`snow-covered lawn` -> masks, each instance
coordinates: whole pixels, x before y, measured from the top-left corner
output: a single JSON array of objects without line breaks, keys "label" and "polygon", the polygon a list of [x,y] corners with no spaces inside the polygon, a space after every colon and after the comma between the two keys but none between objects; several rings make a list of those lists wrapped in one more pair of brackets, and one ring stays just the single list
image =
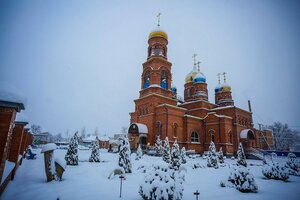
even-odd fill
[{"label": "snow-covered lawn", "polygon": [[[2,200],[54,200],[58,198],[61,200],[97,200],[102,199],[106,200],[119,199],[120,179],[116,177],[110,180],[108,178],[109,174],[117,167],[118,161],[118,154],[108,153],[102,149],[100,155],[101,159],[101,163],[92,163],[88,162],[91,150],[79,150],[79,166],[67,166],[61,182],[55,181],[47,183],[44,168],[44,163],[43,154],[37,154],[38,158],[34,160],[24,160],[22,165],[18,169],[14,181],[11,181],[5,191],[0,198]],[[279,199],[284,199],[289,200],[296,199],[300,199],[300,177],[291,176],[287,182],[265,179],[261,171],[261,161],[251,160],[247,160],[248,164],[253,164],[256,166],[249,166],[250,172],[254,175],[258,188],[258,193],[242,193],[235,189],[231,188],[224,188],[220,187],[220,181],[228,178],[230,172],[229,165],[237,162],[229,159],[225,159],[226,166],[218,169],[210,168],[202,168],[192,169],[192,165],[196,163],[200,163],[200,165],[206,166],[206,161],[201,158],[192,159],[188,158],[186,166],[187,172],[185,177],[183,199],[186,200],[194,200],[195,196],[193,194],[196,190],[200,191],[200,199],[228,199],[245,200],[249,199],[262,200],[270,199],[274,200]],[[163,162],[161,157],[144,156],[141,160],[136,161],[132,155],[133,174],[126,174],[126,180],[123,181],[123,186],[122,199],[130,200],[141,199],[138,193],[139,186],[143,182],[145,174],[137,168],[143,165],[147,167],[153,164],[158,164]],[[56,157],[65,158],[66,150],[57,149],[54,153]]]}]

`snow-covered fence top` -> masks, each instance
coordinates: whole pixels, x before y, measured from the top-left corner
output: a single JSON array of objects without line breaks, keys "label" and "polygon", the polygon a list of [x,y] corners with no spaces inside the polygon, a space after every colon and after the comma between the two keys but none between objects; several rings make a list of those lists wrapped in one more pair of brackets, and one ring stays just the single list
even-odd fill
[{"label": "snow-covered fence top", "polygon": [[48,143],[48,144],[43,145],[41,152],[42,153],[46,153],[44,152],[51,151],[57,149],[57,148],[56,144],[52,143]]}]

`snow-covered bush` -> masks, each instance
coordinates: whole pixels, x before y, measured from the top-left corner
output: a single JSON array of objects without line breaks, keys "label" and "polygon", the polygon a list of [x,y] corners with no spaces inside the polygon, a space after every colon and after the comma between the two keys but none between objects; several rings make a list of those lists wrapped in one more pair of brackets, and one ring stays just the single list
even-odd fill
[{"label": "snow-covered bush", "polygon": [[163,151],[163,160],[168,163],[170,163],[171,159],[170,152],[170,147],[168,139],[168,137],[166,137],[164,142]]},{"label": "snow-covered bush", "polygon": [[232,171],[231,171],[227,181],[221,181],[220,185],[223,187],[231,187],[235,188],[241,192],[256,192],[258,189],[258,187],[255,181],[254,176],[250,173],[248,169],[244,167],[238,167],[236,168],[232,168]]},{"label": "snow-covered bush", "polygon": [[153,166],[151,170],[147,171],[144,181],[140,186],[139,193],[144,200],[178,200],[182,199],[183,193],[184,187],[183,189],[184,175],[183,171],[181,172],[176,171],[167,167],[168,166]]},{"label": "snow-covered bush", "polygon": [[295,154],[294,153],[290,153],[289,152],[288,157],[285,167],[286,166],[287,169],[288,167],[289,174],[292,175],[296,176],[300,176],[300,164],[296,162],[296,158],[297,158]]},{"label": "snow-covered bush", "polygon": [[218,160],[217,156],[214,142],[211,141],[209,148],[209,151],[207,159],[207,166],[209,167],[213,167],[217,169],[219,167],[218,164]]},{"label": "snow-covered bush", "polygon": [[172,147],[171,154],[171,158],[170,167],[175,170],[178,170],[181,164],[181,156],[179,146],[176,139],[175,139],[174,143]]},{"label": "snow-covered bush", "polygon": [[100,162],[100,155],[98,141],[94,141],[92,144],[92,150],[91,155],[89,159],[89,162]]},{"label": "snow-covered bush", "polygon": [[202,164],[198,163],[194,163],[192,166],[192,169],[202,168],[206,168],[207,167]]},{"label": "snow-covered bush", "polygon": [[280,163],[272,162],[263,168],[262,171],[263,175],[269,179],[281,180],[286,181],[289,177],[289,172],[287,168],[285,168],[285,166],[278,164]]},{"label": "snow-covered bush", "polygon": [[186,159],[186,151],[185,147],[182,147],[181,152],[181,163],[184,164],[187,162]]},{"label": "snow-covered bush", "polygon": [[159,135],[156,137],[155,150],[157,155],[160,156],[163,154],[163,149],[162,142]]},{"label": "snow-covered bush", "polygon": [[217,157],[218,155],[218,159],[221,164],[224,163],[224,155],[222,149],[222,147],[220,147],[219,151]]},{"label": "snow-covered bush", "polygon": [[78,140],[77,131],[72,138],[71,138],[69,146],[67,152],[65,156],[66,164],[69,165],[78,165]]},{"label": "snow-covered bush", "polygon": [[131,173],[132,171],[132,167],[130,154],[131,154],[129,142],[127,136],[124,136],[122,139],[122,140],[119,153],[119,166],[124,168],[125,173]]},{"label": "snow-covered bush", "polygon": [[237,165],[241,165],[245,167],[247,167],[247,164],[245,155],[242,143],[240,143],[239,146],[237,153]]},{"label": "snow-covered bush", "polygon": [[141,159],[143,154],[142,150],[140,146],[140,145],[139,143],[136,154],[136,158],[134,159],[138,160]]}]

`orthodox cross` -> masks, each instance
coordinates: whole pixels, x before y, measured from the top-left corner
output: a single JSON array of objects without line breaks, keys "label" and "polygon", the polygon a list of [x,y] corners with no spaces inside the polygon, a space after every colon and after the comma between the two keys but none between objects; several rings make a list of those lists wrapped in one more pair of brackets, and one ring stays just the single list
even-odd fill
[{"label": "orthodox cross", "polygon": [[226,83],[226,72],[223,72],[224,79],[224,83]]},{"label": "orthodox cross", "polygon": [[196,58],[197,54],[193,54],[193,56],[192,56],[194,60],[194,66],[196,66]]},{"label": "orthodox cross", "polygon": [[198,71],[200,71],[200,63],[202,62],[198,61],[197,63],[198,67]]},{"label": "orthodox cross", "polygon": [[157,17],[158,19],[158,24],[157,25],[159,29],[160,26],[160,19],[161,13],[158,13]]},{"label": "orthodox cross", "polygon": [[120,186],[120,197],[121,199],[122,191],[122,180],[125,179],[125,178],[126,177],[121,174],[119,177],[121,181]]},{"label": "orthodox cross", "polygon": [[198,195],[199,197],[200,193],[197,189],[196,192],[193,194],[196,196],[196,200],[198,200]]},{"label": "orthodox cross", "polygon": [[220,77],[221,73],[219,73],[217,74],[218,78],[218,82],[220,85]]}]

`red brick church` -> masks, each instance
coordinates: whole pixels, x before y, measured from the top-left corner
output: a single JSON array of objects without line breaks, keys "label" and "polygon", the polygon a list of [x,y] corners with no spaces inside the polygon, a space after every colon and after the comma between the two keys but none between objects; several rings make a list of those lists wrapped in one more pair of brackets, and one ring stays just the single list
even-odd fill
[{"label": "red brick church", "polygon": [[135,149],[139,143],[144,147],[151,146],[155,144],[156,137],[158,134],[163,141],[167,135],[171,145],[176,138],[180,146],[190,150],[194,150],[198,153],[202,153],[207,150],[211,141],[215,143],[217,150],[222,147],[224,153],[230,155],[236,153],[240,141],[246,149],[256,148],[267,149],[272,143],[272,133],[269,131],[260,131],[254,128],[252,118],[251,106],[249,100],[249,111],[236,107],[232,95],[232,89],[226,82],[225,72],[224,75],[224,81],[221,85],[219,74],[219,83],[215,89],[215,102],[213,103],[208,100],[208,94],[206,78],[202,71],[201,72],[195,61],[192,70],[186,75],[184,89],[184,100],[179,98],[176,87],[172,87],[172,64],[168,59],[168,37],[167,33],[160,29],[158,24],[158,28],[150,33],[148,39],[147,59],[143,64],[143,71],[141,77],[141,88],[139,98],[134,100],[135,104],[135,111],[131,113],[130,125],[128,132],[132,148]]}]

